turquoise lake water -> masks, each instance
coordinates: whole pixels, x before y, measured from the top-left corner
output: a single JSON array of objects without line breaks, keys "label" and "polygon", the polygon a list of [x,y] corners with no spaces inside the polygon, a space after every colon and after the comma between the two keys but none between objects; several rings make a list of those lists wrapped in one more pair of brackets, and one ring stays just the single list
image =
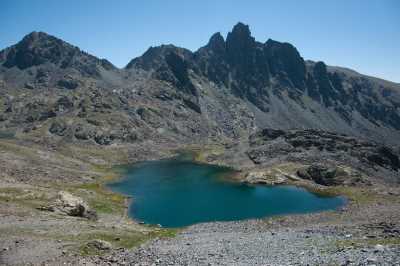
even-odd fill
[{"label": "turquoise lake water", "polygon": [[165,227],[180,227],[202,222],[221,221],[227,221],[266,217],[276,215],[299,213],[309,213],[338,208],[345,203],[345,199],[341,197],[323,197],[293,186],[276,186],[248,185],[227,180],[226,176],[233,172],[229,169],[221,167],[194,163],[188,160],[174,159],[140,163],[124,168],[124,178],[117,182],[108,185],[114,191],[133,197],[132,203],[129,209],[129,215],[135,219],[150,224],[159,224]]}]

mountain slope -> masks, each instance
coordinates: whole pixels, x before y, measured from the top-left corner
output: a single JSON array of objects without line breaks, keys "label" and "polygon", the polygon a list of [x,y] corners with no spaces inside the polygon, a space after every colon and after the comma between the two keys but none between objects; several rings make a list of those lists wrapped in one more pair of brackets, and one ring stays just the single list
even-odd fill
[{"label": "mountain slope", "polygon": [[43,138],[59,141],[75,141],[102,144],[146,141],[187,143],[208,140],[217,142],[247,137],[259,128],[298,129],[312,128],[333,131],[371,139],[381,142],[399,145],[400,133],[400,85],[360,74],[344,68],[326,66],[323,62],[305,61],[293,45],[270,40],[264,43],[255,40],[246,24],[238,23],[225,39],[218,33],[214,34],[207,45],[194,52],[171,45],[152,47],[140,57],[134,59],[123,69],[118,69],[109,62],[84,53],[77,48],[47,34],[34,32],[28,35],[19,43],[0,52],[0,130],[4,132],[16,132],[17,136]]}]

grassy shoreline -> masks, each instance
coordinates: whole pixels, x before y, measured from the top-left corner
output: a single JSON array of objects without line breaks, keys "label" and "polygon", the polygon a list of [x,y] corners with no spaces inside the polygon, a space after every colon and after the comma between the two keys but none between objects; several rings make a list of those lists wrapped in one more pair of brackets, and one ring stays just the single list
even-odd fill
[{"label": "grassy shoreline", "polygon": [[[115,162],[126,163],[126,152],[117,153],[115,148],[109,149],[99,149],[98,147],[76,146],[62,146],[55,150],[47,150],[36,144],[2,139],[0,143],[2,150],[2,165],[6,173],[17,173],[23,178],[29,176],[26,180],[16,178],[12,175],[3,175],[3,179],[0,179],[0,211],[13,218],[16,222],[0,224],[0,238],[21,238],[36,239],[50,242],[65,243],[65,253],[81,255],[97,255],[104,251],[92,250],[86,245],[93,240],[103,240],[111,243],[113,248],[122,248],[131,249],[154,238],[174,237],[178,231],[149,225],[141,225],[128,216],[129,197],[112,191],[107,187],[107,183],[115,181],[122,177],[123,173],[120,168],[116,167]],[[41,207],[52,205],[60,191],[66,191],[75,196],[82,198],[98,215],[98,220],[94,221],[78,217],[73,217],[45,210]],[[113,154],[120,154],[121,156],[107,160],[106,159]],[[28,224],[23,222],[28,219]]]},{"label": "grassy shoreline", "polygon": [[[123,177],[124,171],[123,166],[128,163],[125,157],[125,152],[121,152],[122,156],[108,161],[103,160],[112,154],[118,154],[115,149],[103,149],[87,147],[79,147],[76,151],[72,145],[53,152],[55,164],[54,172],[50,172],[50,176],[59,174],[59,169],[63,169],[72,175],[88,176],[74,181],[66,182],[67,179],[59,179],[43,182],[32,179],[32,183],[27,185],[29,189],[25,191],[24,184],[18,182],[0,190],[0,202],[4,201],[21,206],[23,210],[33,211],[46,219],[62,219],[54,214],[36,210],[37,205],[48,204],[54,195],[60,190],[64,190],[82,198],[99,214],[99,221],[95,222],[77,218],[68,218],[67,224],[78,227],[78,232],[69,238],[61,238],[58,230],[49,233],[35,233],[34,237],[55,240],[59,239],[69,242],[74,242],[71,252],[77,252],[81,255],[92,255],[96,252],[87,248],[86,243],[91,240],[98,239],[108,241],[116,248],[133,248],[152,239],[167,237],[174,237],[182,228],[174,229],[164,228],[148,225],[142,225],[127,215],[127,208],[132,198],[113,191],[107,187],[108,183],[116,181]],[[233,176],[223,177],[234,181],[238,181],[239,172],[230,165],[221,161],[209,160],[208,156],[225,152],[221,146],[215,145],[211,147],[200,147],[191,145],[163,152],[161,156],[151,156],[149,160],[168,158],[174,157],[182,153],[197,163],[209,164],[221,167],[226,167],[234,171]],[[293,182],[288,184],[302,187],[314,193],[329,196],[346,196],[351,200],[349,204],[371,204],[383,198],[366,189],[344,187],[322,188],[304,183]],[[1,141],[0,145],[8,153],[24,160],[28,159],[28,163],[39,168],[46,165],[40,156],[48,156],[40,147],[21,145],[7,141]],[[18,225],[12,225],[17,236],[21,236],[26,228]],[[106,163],[101,164],[93,163],[91,157],[93,161],[100,160]],[[31,190],[37,190],[35,194],[31,194]],[[53,162],[49,163],[53,168]],[[22,211],[20,215],[25,215]]]},{"label": "grassy shoreline", "polygon": [[[325,187],[305,181],[293,180],[288,179],[288,180],[280,185],[289,185],[303,188],[310,192],[321,196],[332,197],[340,196],[345,198],[346,202],[345,206],[350,204],[363,205],[372,204],[386,198],[393,200],[391,196],[387,197],[380,195],[372,188],[363,186],[364,187],[339,186]],[[215,161],[215,162],[207,160],[208,156],[213,155],[218,155],[224,153],[224,148],[220,145],[212,145],[201,147],[195,145],[188,148],[188,149],[193,155],[193,159],[195,162],[209,164],[228,168],[234,171],[228,178],[233,181],[243,181],[245,174],[252,169],[244,169],[236,168],[226,162],[220,161]],[[280,184],[274,184],[272,186],[278,185]]]}]

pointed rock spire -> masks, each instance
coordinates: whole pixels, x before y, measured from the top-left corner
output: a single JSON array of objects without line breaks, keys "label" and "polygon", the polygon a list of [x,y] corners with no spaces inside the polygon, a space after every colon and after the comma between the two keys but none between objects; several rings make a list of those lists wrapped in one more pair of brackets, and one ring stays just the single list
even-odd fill
[{"label": "pointed rock spire", "polygon": [[213,34],[209,41],[207,45],[208,48],[216,52],[221,52],[225,50],[225,41],[223,37],[220,33],[221,32],[216,32],[218,33]]},{"label": "pointed rock spire", "polygon": [[228,33],[226,42],[226,46],[227,52],[229,56],[228,57],[233,64],[246,64],[252,60],[253,55],[255,51],[256,42],[250,31],[249,26],[240,22],[234,26],[231,32]]},{"label": "pointed rock spire", "polygon": [[238,22],[233,28],[231,32],[227,35],[232,37],[233,36],[247,39],[251,38],[251,33],[248,25],[243,24],[242,22]]}]

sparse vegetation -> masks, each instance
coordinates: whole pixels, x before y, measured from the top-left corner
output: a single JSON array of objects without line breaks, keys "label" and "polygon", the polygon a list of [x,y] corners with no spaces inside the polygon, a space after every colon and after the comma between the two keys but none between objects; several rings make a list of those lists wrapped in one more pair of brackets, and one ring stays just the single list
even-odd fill
[{"label": "sparse vegetation", "polygon": [[95,249],[87,245],[88,241],[95,239],[103,240],[111,243],[114,248],[125,248],[130,249],[143,243],[151,239],[158,238],[174,237],[176,234],[176,230],[170,229],[156,229],[149,232],[142,232],[126,230],[122,231],[112,232],[93,232],[86,234],[81,234],[73,239],[78,240],[82,243],[79,248],[79,253],[82,255],[94,255],[104,253],[96,249]]},{"label": "sparse vegetation", "polygon": [[34,209],[41,206],[47,202],[48,202],[48,194],[44,191],[38,190],[35,188],[26,189],[15,187],[8,187],[4,188],[0,188],[0,202],[8,202],[20,205],[29,207]]},{"label": "sparse vegetation", "polygon": [[125,206],[125,197],[119,194],[111,192],[106,188],[104,184],[100,183],[89,183],[70,187],[67,190],[80,196],[86,199],[90,206],[98,212],[101,213],[106,213],[123,214]]}]

